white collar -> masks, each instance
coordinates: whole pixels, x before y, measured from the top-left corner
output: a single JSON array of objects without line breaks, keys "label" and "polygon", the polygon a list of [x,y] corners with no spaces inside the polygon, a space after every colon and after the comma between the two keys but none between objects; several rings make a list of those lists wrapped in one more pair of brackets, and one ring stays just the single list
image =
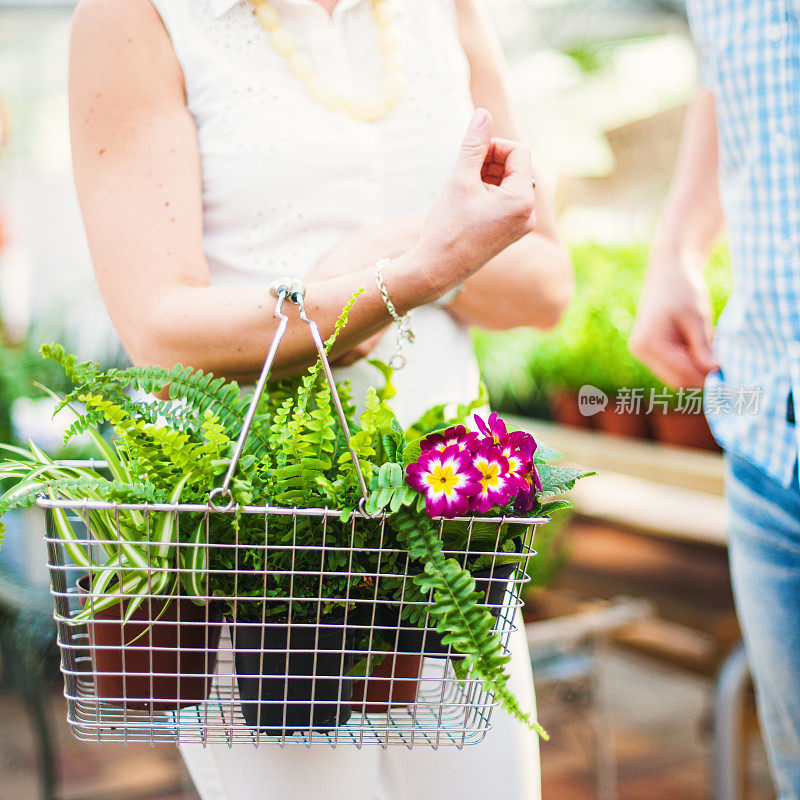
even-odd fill
[{"label": "white collar", "polygon": [[229,11],[236,5],[238,4],[239,0],[211,0],[210,4],[212,12],[216,17],[221,17]]},{"label": "white collar", "polygon": [[[215,17],[220,17],[226,14],[235,6],[239,4],[242,0],[210,0],[211,10]],[[346,7],[354,5],[360,0],[340,0],[338,5]],[[289,2],[300,4],[305,4],[308,0],[286,0]]]}]

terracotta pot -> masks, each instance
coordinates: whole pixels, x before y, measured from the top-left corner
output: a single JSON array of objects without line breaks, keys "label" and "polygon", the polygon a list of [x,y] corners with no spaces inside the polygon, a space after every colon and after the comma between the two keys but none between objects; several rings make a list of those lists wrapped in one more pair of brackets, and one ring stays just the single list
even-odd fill
[{"label": "terracotta pot", "polygon": [[385,713],[394,708],[406,707],[416,702],[423,660],[422,656],[407,654],[386,654],[381,663],[374,669],[369,677],[355,680],[353,688],[353,706],[355,713]]},{"label": "terracotta pot", "polygon": [[584,415],[580,412],[577,392],[573,392],[565,390],[559,390],[554,393],[552,398],[553,414],[554,419],[560,424],[579,428],[590,429],[595,426],[594,417]]},{"label": "terracotta pot", "polygon": [[606,408],[596,415],[596,426],[603,432],[618,436],[641,439],[649,439],[651,434],[647,416],[642,412],[634,412],[616,413],[615,404],[611,401]]},{"label": "terracotta pot", "polygon": [[[198,704],[208,698],[217,663],[217,653],[222,623],[221,613],[214,607],[201,607],[182,597],[172,599],[165,608],[165,601],[154,599],[143,603],[126,623],[122,622],[128,604],[127,600],[95,613],[93,619],[87,622],[95,687],[98,699],[109,706],[156,711],[174,710]],[[90,579],[88,575],[80,578],[77,583],[84,606],[89,593]]]},{"label": "terracotta pot", "polygon": [[718,452],[722,451],[712,435],[705,416],[699,413],[692,414],[675,411],[669,411],[665,414],[659,413],[651,415],[651,423],[657,440],[665,444],[703,449]]},{"label": "terracotta pot", "polygon": [[246,724],[273,736],[292,735],[296,730],[325,732],[347,722],[352,712],[353,679],[345,677],[354,666],[353,633],[342,614],[304,622],[275,621],[266,624],[234,622],[229,617],[241,707]]}]

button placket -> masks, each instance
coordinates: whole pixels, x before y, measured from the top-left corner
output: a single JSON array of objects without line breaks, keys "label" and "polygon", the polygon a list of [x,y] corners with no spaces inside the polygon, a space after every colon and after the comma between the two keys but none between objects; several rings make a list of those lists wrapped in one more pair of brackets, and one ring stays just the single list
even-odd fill
[{"label": "button placket", "polygon": [[[382,165],[383,153],[377,126],[347,118],[345,122],[348,138],[359,155],[357,165],[362,225],[374,224],[381,221],[385,214],[385,191]],[[340,0],[330,17],[326,14],[319,37],[324,40],[331,64],[336,66],[329,76],[346,95],[353,97],[359,94],[363,88],[357,85],[353,63],[349,56],[345,13],[365,0]]]},{"label": "button placket", "polygon": [[312,46],[314,50],[315,60],[318,66],[318,74],[346,96],[352,92],[352,72],[345,49],[342,44],[341,31],[335,20],[329,18],[326,11],[317,5],[314,17],[312,31]]}]

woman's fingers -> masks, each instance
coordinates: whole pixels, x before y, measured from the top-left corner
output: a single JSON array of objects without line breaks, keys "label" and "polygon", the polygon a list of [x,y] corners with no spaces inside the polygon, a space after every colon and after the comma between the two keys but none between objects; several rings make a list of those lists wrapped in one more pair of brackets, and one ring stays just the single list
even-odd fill
[{"label": "woman's fingers", "polygon": [[530,151],[528,147],[518,143],[495,140],[495,146],[493,150],[493,163],[503,163],[504,170],[500,186],[510,191],[533,195],[533,169]]},{"label": "woman's fingers", "polygon": [[501,164],[493,162],[485,162],[481,172],[481,177],[484,183],[490,184],[498,187],[501,183],[505,174],[505,163]]},{"label": "woman's fingers", "polygon": [[463,140],[455,168],[429,213],[418,242],[421,249],[433,253],[433,261],[447,266],[449,274],[440,268],[430,281],[444,292],[463,281],[510,245],[534,230],[534,197],[530,154],[526,147],[491,137],[492,122],[489,113],[478,109]]},{"label": "woman's fingers", "polygon": [[491,115],[486,109],[478,108],[475,112],[462,142],[455,171],[457,173],[473,174],[479,172],[486,159],[492,140],[493,121]]}]

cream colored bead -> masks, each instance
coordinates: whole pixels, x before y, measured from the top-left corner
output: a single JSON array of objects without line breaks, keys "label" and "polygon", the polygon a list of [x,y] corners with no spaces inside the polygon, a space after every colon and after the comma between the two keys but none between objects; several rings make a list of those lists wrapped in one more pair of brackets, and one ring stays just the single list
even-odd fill
[{"label": "cream colored bead", "polygon": [[402,74],[405,66],[405,57],[400,49],[396,49],[384,54],[384,68],[387,74],[390,73],[397,73]]},{"label": "cream colored bead", "polygon": [[267,0],[250,0],[258,23],[269,32],[274,51],[287,60],[289,69],[296,78],[308,85],[308,89],[313,98],[323,106],[335,112],[346,110],[355,119],[372,122],[381,118],[399,103],[405,92],[406,86],[403,74],[404,61],[399,38],[392,27],[395,15],[386,0],[372,0],[373,12],[378,28],[379,44],[384,56],[384,79],[380,93],[366,94],[348,100],[344,94],[326,80],[316,75],[312,61],[309,57],[296,51],[294,38],[280,23],[280,16],[276,8]]},{"label": "cream colored bead", "polygon": [[387,76],[383,83],[382,94],[389,108],[394,108],[402,99],[406,90],[406,82],[401,76]]},{"label": "cream colored bead", "polygon": [[259,2],[256,7],[255,12],[257,19],[264,29],[271,32],[280,27],[280,17],[276,9],[270,3],[264,2]]},{"label": "cream colored bead", "polygon": [[304,82],[309,82],[313,80],[315,76],[313,65],[309,57],[304,54],[295,52],[288,60],[289,67],[292,73],[300,80]]},{"label": "cream colored bead", "polygon": [[392,28],[385,28],[380,30],[379,35],[379,41],[381,50],[385,53],[389,53],[398,49],[400,44],[399,38]]},{"label": "cream colored bead", "polygon": [[279,26],[271,31],[271,39],[273,46],[278,54],[288,59],[295,53],[295,48],[294,39],[291,34],[283,27]]},{"label": "cream colored bead", "polygon": [[312,95],[317,102],[333,111],[339,112],[345,107],[346,99],[342,93],[328,82],[320,78],[316,78],[309,84],[309,89]]},{"label": "cream colored bead", "polygon": [[394,15],[386,2],[379,2],[374,5],[373,10],[375,20],[379,27],[384,29],[390,26],[394,20]]},{"label": "cream colored bead", "polygon": [[356,119],[363,121],[372,122],[376,121],[385,115],[388,110],[388,105],[383,95],[369,94],[359,96],[348,102],[347,107],[348,113]]}]

